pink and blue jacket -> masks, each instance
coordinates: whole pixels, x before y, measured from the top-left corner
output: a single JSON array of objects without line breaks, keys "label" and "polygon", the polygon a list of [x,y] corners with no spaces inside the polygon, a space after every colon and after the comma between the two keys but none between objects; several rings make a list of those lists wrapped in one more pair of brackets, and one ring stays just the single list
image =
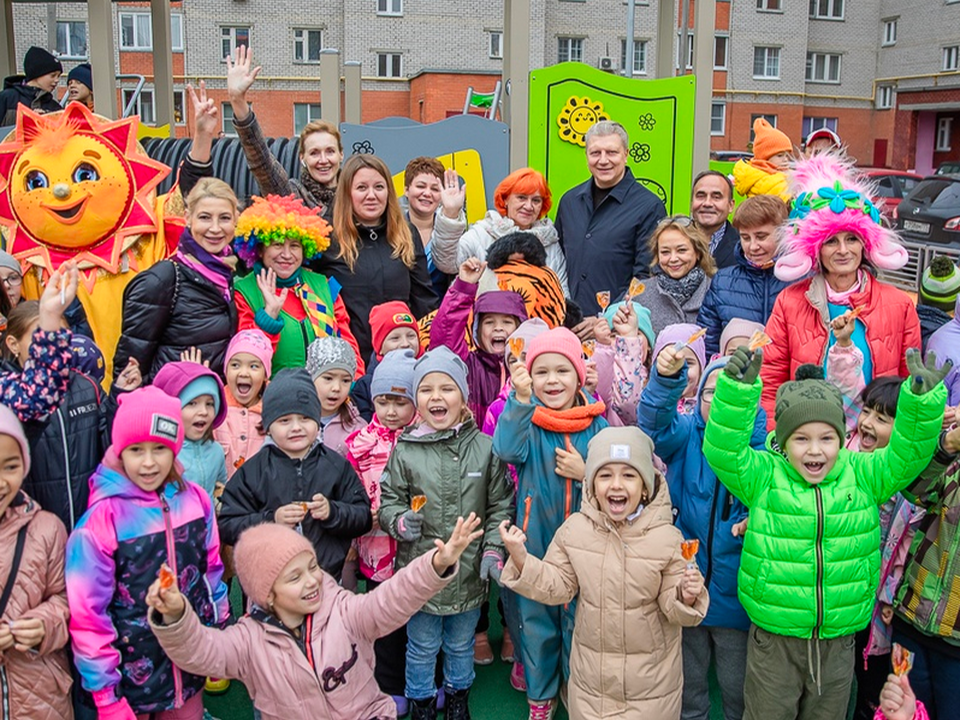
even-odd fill
[{"label": "pink and blue jacket", "polygon": [[74,659],[85,688],[92,693],[98,706],[106,706],[124,697],[136,713],[152,713],[176,708],[202,690],[205,678],[183,672],[172,664],[149,629],[145,596],[164,562],[176,573],[180,589],[206,625],[222,627],[229,616],[227,589],[221,580],[223,571],[217,525],[210,498],[202,488],[187,481],[183,490],[169,482],[156,492],[142,490],[123,474],[121,463],[111,447],[91,479],[90,506],[66,542],[66,581]]}]

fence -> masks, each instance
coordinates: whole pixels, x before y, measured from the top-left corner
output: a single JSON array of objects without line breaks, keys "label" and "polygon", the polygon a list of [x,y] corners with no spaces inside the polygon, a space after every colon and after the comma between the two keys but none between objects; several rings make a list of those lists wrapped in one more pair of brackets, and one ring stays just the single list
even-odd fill
[{"label": "fence", "polygon": [[904,242],[903,244],[908,251],[909,259],[906,265],[898,271],[881,271],[878,276],[885,281],[908,292],[917,293],[923,273],[935,256],[942,255],[949,257],[956,262],[960,261],[960,247]]}]

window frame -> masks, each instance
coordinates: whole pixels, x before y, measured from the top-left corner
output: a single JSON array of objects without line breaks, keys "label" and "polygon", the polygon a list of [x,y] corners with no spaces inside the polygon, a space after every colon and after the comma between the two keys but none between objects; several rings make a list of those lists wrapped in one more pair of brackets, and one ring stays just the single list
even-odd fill
[{"label": "window frame", "polygon": [[[402,17],[404,13],[403,0],[377,0],[377,16],[384,17]],[[391,6],[397,7],[400,9],[391,9]],[[381,4],[385,8],[381,11]]]},{"label": "window frame", "polygon": [[[583,62],[583,42],[584,38],[580,36],[558,35],[557,38],[558,43],[557,62]],[[567,42],[567,53],[568,57],[565,60],[561,58],[561,44]],[[579,57],[574,58],[573,53],[574,43],[578,47]]]},{"label": "window frame", "polygon": [[937,123],[937,128],[935,140],[934,152],[950,152],[952,149],[951,141],[953,130],[953,117],[948,116],[938,118]]},{"label": "window frame", "polygon": [[881,47],[890,47],[895,45],[897,41],[898,29],[898,21],[899,17],[894,18],[884,19],[882,22],[882,30]]},{"label": "window frame", "polygon": [[[133,10],[124,10],[118,13],[118,49],[122,52],[152,52],[152,13]],[[185,44],[183,14],[178,12],[171,12],[171,52],[180,53],[184,52]],[[123,22],[125,15],[133,19],[134,45],[128,46],[123,43]],[[144,47],[136,43],[138,17],[146,19],[147,27],[146,26],[147,43]],[[176,26],[177,32],[173,32]]]},{"label": "window frame", "polygon": [[[730,40],[730,37],[728,33],[716,33],[714,36],[714,62],[713,69],[717,71],[729,71]],[[717,55],[718,41],[723,40],[724,54],[722,66],[717,64]]]},{"label": "window frame", "polygon": [[[780,72],[781,70],[780,63],[782,46],[758,45],[754,45],[753,69],[754,73],[752,76],[754,80],[769,81],[779,81],[781,78]],[[776,75],[756,75],[757,59],[757,52],[761,50],[765,51],[764,56],[764,70],[766,70],[769,63],[769,57],[770,51],[776,51]]]},{"label": "window frame", "polygon": [[[319,64],[321,55],[324,48],[324,37],[325,29],[318,27],[301,27],[293,27],[293,40],[294,44],[293,55],[293,63],[298,65],[305,64]],[[310,44],[309,39],[310,33],[320,33],[320,47],[315,60],[309,57],[309,48]],[[304,50],[302,59],[297,59],[297,52],[298,44]],[[302,37],[297,37],[299,33]]]},{"label": "window frame", "polygon": [[[726,136],[726,102],[711,101],[710,135],[713,137],[722,136]],[[721,128],[719,132],[714,130],[714,122],[717,118],[714,117],[714,110],[718,108],[722,109],[719,118]]]},{"label": "window frame", "polygon": [[[307,107],[307,118],[304,126],[315,120],[320,120],[322,112],[322,103],[318,102],[294,102],[293,107],[293,136],[298,138],[303,128],[297,128],[297,110],[298,106]],[[316,108],[316,116],[314,116],[313,108]]]},{"label": "window frame", "polygon": [[[179,126],[184,126],[187,124],[186,119],[186,109],[187,105],[186,100],[186,93],[184,88],[174,88],[173,93],[173,105],[172,109],[174,120],[174,125]],[[177,119],[177,111],[178,97],[181,111],[179,122]]]},{"label": "window frame", "polygon": [[[810,83],[839,85],[842,81],[842,54],[822,51],[808,51],[807,54],[805,76],[805,82]],[[825,77],[817,77],[816,73],[817,69],[817,58],[824,58],[823,67],[825,73]],[[832,64],[831,59],[836,57],[836,79],[831,79],[830,74]]]},{"label": "window frame", "polygon": [[[945,72],[951,72],[960,69],[960,45],[952,45],[950,46],[944,46],[942,55],[943,61],[942,70]],[[952,59],[952,63],[948,62]]]},{"label": "window frame", "polygon": [[894,98],[895,88],[891,85],[878,85],[877,88],[876,104],[876,109],[881,110],[886,110],[894,108]]},{"label": "window frame", "polygon": [[826,128],[836,133],[838,132],[839,120],[837,117],[818,116],[802,116],[801,135],[804,138],[808,137],[811,133],[817,130]]},{"label": "window frame", "polygon": [[[783,8],[784,0],[757,0],[757,12],[765,12],[782,13],[784,12]],[[775,7],[771,7],[771,5],[775,5]]]},{"label": "window frame", "polygon": [[[393,79],[403,78],[403,68],[404,64],[403,57],[403,53],[398,51],[376,51],[376,78]],[[397,74],[381,74],[380,70],[381,58],[387,58],[386,62],[389,64],[388,70],[393,70],[394,62],[389,58],[399,58],[399,64]]]},{"label": "window frame", "polygon": [[[237,30],[246,30],[247,40],[246,47],[252,47],[252,24],[248,25],[220,25],[221,62],[225,64],[227,55],[232,56],[239,45],[237,41]],[[224,42],[229,42],[229,52],[224,52]]]},{"label": "window frame", "polygon": [[[65,19],[56,21],[56,25],[57,53],[59,58],[69,60],[87,60],[89,57],[89,40],[87,28],[87,22],[83,20],[75,20]],[[83,25],[84,49],[86,53],[80,54],[73,52],[71,39],[72,35],[70,31],[72,25]],[[65,39],[67,47],[62,51],[60,45],[60,26],[66,26],[66,30]]]},{"label": "window frame", "polygon": [[[810,0],[809,11],[809,19],[841,22],[845,20],[845,12],[846,8],[844,0]],[[825,2],[827,6],[826,12],[822,13],[820,8]],[[839,14],[835,11],[839,6]]]},{"label": "window frame", "polygon": [[[503,30],[488,30],[488,57],[492,59],[503,59]],[[497,52],[494,51],[494,37],[498,37],[497,44]]]},{"label": "window frame", "polygon": [[[634,37],[634,56],[631,70],[627,77],[640,76],[646,76],[647,72],[646,65],[648,40]],[[626,59],[627,45],[627,39],[622,37],[620,41],[621,50],[620,55],[620,67],[622,71],[626,71],[627,57]],[[638,71],[636,64],[638,53],[640,57],[640,68]]]},{"label": "window frame", "polygon": [[[143,124],[155,126],[157,122],[156,111],[156,100],[155,89],[151,87],[143,87],[137,97],[135,108],[135,113]],[[120,110],[126,107],[130,100],[130,96],[137,91],[135,87],[123,87],[121,90],[121,98],[122,106]],[[150,101],[151,118],[147,119],[143,117],[143,98],[149,95]]]}]

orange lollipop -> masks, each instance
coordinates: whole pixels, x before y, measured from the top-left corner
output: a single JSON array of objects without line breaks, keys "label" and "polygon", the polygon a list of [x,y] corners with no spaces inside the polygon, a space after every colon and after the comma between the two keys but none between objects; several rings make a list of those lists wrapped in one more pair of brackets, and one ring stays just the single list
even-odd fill
[{"label": "orange lollipop", "polygon": [[307,502],[306,501],[302,501],[297,504],[300,506],[304,513],[307,513],[309,510],[309,506]]},{"label": "orange lollipop", "polygon": [[772,340],[764,331],[758,330],[750,337],[748,348],[752,352],[771,344],[772,344]]},{"label": "orange lollipop", "polygon": [[628,301],[642,294],[645,290],[645,284],[636,278],[633,278],[630,283],[627,294]]},{"label": "orange lollipop", "polygon": [[898,643],[894,643],[891,655],[894,674],[899,677],[908,673],[912,669],[913,661],[913,653]]},{"label": "orange lollipop", "polygon": [[699,539],[693,539],[691,540],[684,540],[681,544],[681,550],[683,558],[689,563],[693,560],[697,553],[699,548]]},{"label": "orange lollipop", "polygon": [[675,350],[680,351],[689,346],[701,338],[704,337],[707,331],[705,328],[701,328],[696,331],[685,341],[680,341],[674,344]]},{"label": "orange lollipop", "polygon": [[416,495],[411,498],[411,507],[414,512],[419,512],[423,508],[427,501],[427,496],[420,494],[422,495]]},{"label": "orange lollipop", "polygon": [[582,349],[585,356],[588,359],[592,358],[596,350],[595,341],[585,341],[587,342],[582,343]]},{"label": "orange lollipop", "polygon": [[865,304],[858,306],[852,310],[847,313],[850,320],[854,320],[859,317],[861,313],[865,310]]},{"label": "orange lollipop", "polygon": [[165,590],[172,588],[175,582],[175,578],[174,574],[170,568],[166,563],[163,563],[158,574],[158,578],[160,582],[160,589]]},{"label": "orange lollipop", "polygon": [[522,337],[508,338],[508,346],[510,351],[513,356],[519,359],[524,351],[525,346],[525,342]]},{"label": "orange lollipop", "polygon": [[596,293],[596,299],[598,304],[601,308],[601,311],[604,311],[609,306],[611,299],[611,295],[610,291],[600,291]]}]

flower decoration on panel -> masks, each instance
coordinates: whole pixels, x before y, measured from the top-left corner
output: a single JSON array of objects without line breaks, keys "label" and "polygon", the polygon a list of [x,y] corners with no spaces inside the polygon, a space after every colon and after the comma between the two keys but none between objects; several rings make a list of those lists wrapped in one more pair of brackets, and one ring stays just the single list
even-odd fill
[{"label": "flower decoration on panel", "polygon": [[651,158],[650,149],[650,144],[636,142],[632,144],[629,150],[629,155],[636,163],[649,162]]},{"label": "flower decoration on panel", "polygon": [[369,140],[363,140],[354,143],[352,146],[352,150],[353,154],[375,154],[375,149]]},{"label": "flower decoration on panel", "polygon": [[585,148],[585,136],[588,130],[597,122],[610,120],[609,115],[604,111],[602,103],[594,101],[587,97],[571,96],[564,105],[557,118],[560,139]]},{"label": "flower decoration on panel", "polygon": [[656,119],[652,113],[645,113],[639,116],[638,121],[641,130],[648,132],[654,130],[656,123]]}]

